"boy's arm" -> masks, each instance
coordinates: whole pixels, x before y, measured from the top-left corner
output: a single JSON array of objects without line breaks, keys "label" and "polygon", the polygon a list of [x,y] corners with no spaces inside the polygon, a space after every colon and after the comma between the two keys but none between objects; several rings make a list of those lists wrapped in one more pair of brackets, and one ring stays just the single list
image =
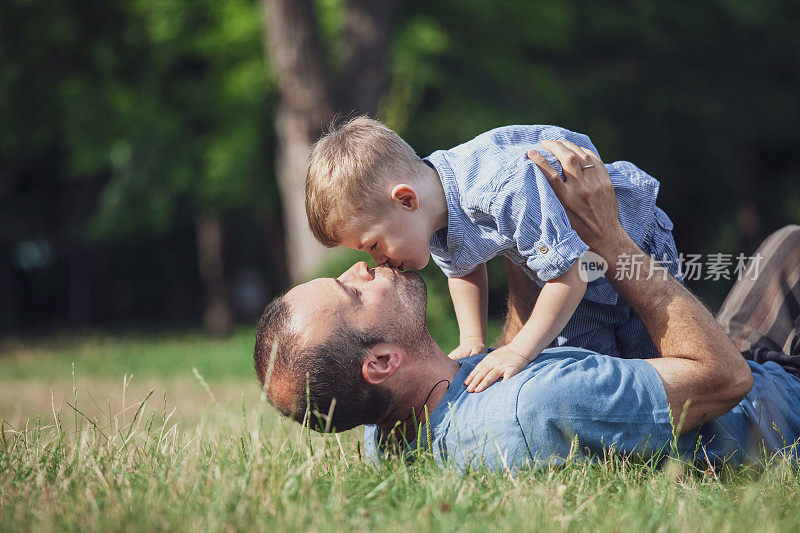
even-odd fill
[{"label": "boy's arm", "polygon": [[545,284],[541,291],[530,318],[509,345],[515,352],[525,355],[528,362],[536,358],[542,350],[549,346],[566,325],[585,294],[587,283],[580,278],[578,260],[570,269],[560,276],[551,280]]},{"label": "boy's arm", "polygon": [[464,382],[469,392],[481,392],[501,377],[505,380],[513,376],[535,359],[556,337],[568,322],[585,293],[587,283],[580,278],[578,260],[562,275],[547,282],[542,289],[530,318],[510,343],[490,353],[476,366]]},{"label": "boy's arm", "polygon": [[485,263],[479,265],[473,272],[461,278],[448,278],[448,284],[456,315],[460,334],[459,346],[448,355],[453,359],[457,359],[486,352],[486,338],[488,299],[488,281]]}]

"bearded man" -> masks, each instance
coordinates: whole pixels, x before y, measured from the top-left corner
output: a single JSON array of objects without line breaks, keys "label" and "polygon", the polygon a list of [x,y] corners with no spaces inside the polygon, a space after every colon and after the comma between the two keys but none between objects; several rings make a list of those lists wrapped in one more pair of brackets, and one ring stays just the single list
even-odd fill
[{"label": "bearded man", "polygon": [[[374,455],[391,438],[413,453],[418,430],[441,462],[459,466],[520,467],[540,461],[560,460],[576,452],[591,455],[612,451],[646,457],[675,445],[680,453],[713,462],[758,460],[765,453],[781,452],[800,438],[800,379],[777,363],[797,360],[789,350],[757,362],[765,338],[775,346],[798,348],[797,300],[800,293],[800,227],[789,227],[771,236],[762,247],[765,270],[780,279],[738,283],[721,313],[726,332],[698,300],[647,256],[642,271],[657,273],[649,278],[618,276],[618,258],[642,253],[619,224],[616,198],[604,165],[597,155],[568,143],[557,142],[544,146],[558,157],[564,172],[563,178],[536,152],[529,155],[544,172],[581,239],[610,266],[606,275],[644,322],[661,356],[649,359],[622,359],[571,347],[548,349],[515,376],[493,384],[481,393],[468,393],[465,381],[474,370],[480,373],[483,354],[453,361],[438,346],[425,326],[426,288],[418,274],[358,263],[337,278],[315,279],[270,302],[259,322],[255,350],[256,373],[272,404],[284,415],[320,430],[346,430],[366,424],[365,448]],[[781,287],[783,298],[770,304],[769,320],[763,313],[764,283]]]}]

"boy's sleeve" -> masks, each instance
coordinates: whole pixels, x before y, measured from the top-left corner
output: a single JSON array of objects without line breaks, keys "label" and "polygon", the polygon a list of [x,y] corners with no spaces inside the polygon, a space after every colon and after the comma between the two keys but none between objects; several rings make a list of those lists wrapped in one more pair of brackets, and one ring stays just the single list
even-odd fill
[{"label": "boy's sleeve", "polygon": [[459,277],[455,275],[455,271],[450,261],[432,252],[431,256],[437,265],[448,278],[455,277]]},{"label": "boy's sleeve", "polygon": [[545,177],[535,164],[527,158],[527,151],[532,148],[540,152],[559,173],[563,175],[560,163],[552,153],[542,148],[541,142],[545,140],[567,140],[598,153],[588,136],[555,126],[532,126],[524,129],[518,140],[524,144],[526,140],[531,143],[521,147],[520,153],[516,162],[516,172],[505,182],[496,202],[494,210],[500,232],[513,241],[518,253],[525,258],[528,267],[537,273],[539,280],[544,283],[565,273],[583,253],[589,249],[572,228],[563,207]]},{"label": "boy's sleeve", "polygon": [[[499,197],[500,205],[495,207],[499,230],[514,242],[517,251],[525,260],[528,267],[536,272],[540,282],[546,282],[561,275],[570,269],[576,260],[589,249],[572,228],[565,211],[546,179],[536,165],[523,154],[524,161],[520,161],[517,173],[504,186],[505,191]],[[561,171],[554,156],[548,151],[540,151],[557,170]],[[541,149],[541,144],[533,147]]]}]

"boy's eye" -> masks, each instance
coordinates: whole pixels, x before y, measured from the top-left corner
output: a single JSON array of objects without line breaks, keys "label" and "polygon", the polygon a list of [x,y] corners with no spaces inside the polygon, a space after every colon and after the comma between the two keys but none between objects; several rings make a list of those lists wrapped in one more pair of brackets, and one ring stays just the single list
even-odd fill
[{"label": "boy's eye", "polygon": [[373,243],[370,247],[370,251],[373,251],[377,246],[377,242]]}]

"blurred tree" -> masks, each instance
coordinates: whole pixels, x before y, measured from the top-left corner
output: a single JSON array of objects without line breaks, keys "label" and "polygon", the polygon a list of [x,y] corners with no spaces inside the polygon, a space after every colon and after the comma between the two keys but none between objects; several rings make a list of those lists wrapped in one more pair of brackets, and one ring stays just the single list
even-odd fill
[{"label": "blurred tree", "polygon": [[343,2],[328,2],[324,18],[330,29],[327,40],[311,0],[262,0],[262,10],[266,32],[265,46],[278,83],[280,98],[275,117],[275,126],[278,138],[276,175],[281,190],[289,267],[292,278],[298,280],[314,273],[324,256],[324,248],[316,242],[308,228],[305,212],[305,182],[308,154],[313,143],[336,114],[375,114],[382,91],[385,71],[391,0],[347,0]]},{"label": "blurred tree", "polygon": [[[44,2],[14,2],[3,8],[8,32],[0,57],[6,61],[0,82],[13,96],[4,102],[1,157],[17,165],[3,174],[2,184],[19,187],[29,153],[34,160],[50,161],[59,184],[52,197],[64,199],[68,234],[64,252],[70,258],[70,305],[81,315],[90,279],[86,242],[95,241],[132,243],[151,235],[163,234],[187,222],[195,225],[198,272],[205,288],[204,324],[214,334],[227,333],[231,324],[225,261],[225,213],[244,208],[269,220],[278,207],[270,176],[269,129],[271,83],[263,65],[257,4],[247,0],[206,0],[192,1],[133,0],[121,2],[80,1],[55,4]],[[279,279],[283,271],[281,247],[273,221],[265,239],[275,252],[274,272]],[[31,224],[36,218],[25,212],[18,220]]]}]

